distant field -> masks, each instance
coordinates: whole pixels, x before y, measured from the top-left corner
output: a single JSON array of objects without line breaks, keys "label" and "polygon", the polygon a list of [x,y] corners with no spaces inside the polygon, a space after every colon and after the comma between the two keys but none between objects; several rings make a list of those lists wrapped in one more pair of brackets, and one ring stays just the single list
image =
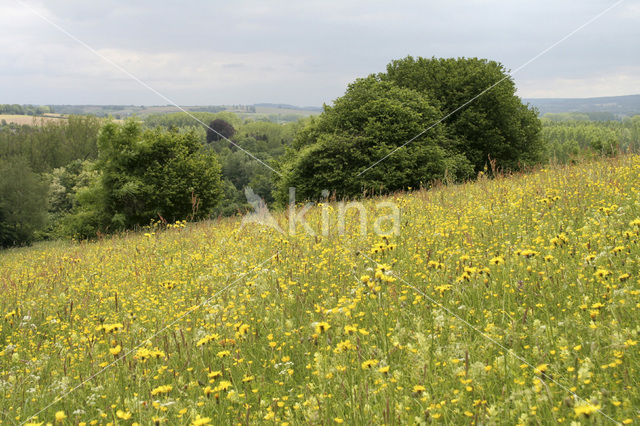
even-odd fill
[{"label": "distant field", "polygon": [[[56,122],[61,122],[69,117],[61,114],[55,114],[49,113],[42,116],[17,115],[0,114],[0,123],[3,119],[8,123],[12,123],[22,125],[42,125],[43,123]],[[112,119],[113,122],[120,123],[125,121],[121,119]]]},{"label": "distant field", "polygon": [[47,114],[44,116],[15,115],[4,114],[0,114],[0,123],[3,119],[8,123],[13,123],[22,125],[26,124],[29,125],[34,124],[39,125],[45,122],[58,121],[66,119],[64,116],[56,114]]}]

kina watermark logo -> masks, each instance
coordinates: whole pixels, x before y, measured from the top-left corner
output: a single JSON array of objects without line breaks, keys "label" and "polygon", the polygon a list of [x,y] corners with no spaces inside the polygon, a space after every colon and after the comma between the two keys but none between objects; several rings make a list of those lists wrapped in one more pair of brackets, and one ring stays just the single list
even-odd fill
[{"label": "kina watermark logo", "polygon": [[[359,201],[344,201],[328,203],[329,193],[328,189],[321,192],[325,201],[320,203],[307,202],[303,204],[296,203],[296,191],[294,187],[289,188],[289,202],[284,217],[286,224],[282,225],[274,216],[264,200],[248,186],[244,191],[248,204],[252,207],[252,211],[243,216],[240,229],[247,227],[261,227],[272,228],[281,234],[293,236],[304,233],[310,236],[327,236],[331,234],[344,235],[348,233],[356,233],[364,236],[372,226],[375,235],[398,235],[400,231],[400,222],[401,210],[395,202],[388,200],[364,203]],[[315,221],[315,228],[307,220],[307,215],[315,208],[321,209],[319,221]]]}]

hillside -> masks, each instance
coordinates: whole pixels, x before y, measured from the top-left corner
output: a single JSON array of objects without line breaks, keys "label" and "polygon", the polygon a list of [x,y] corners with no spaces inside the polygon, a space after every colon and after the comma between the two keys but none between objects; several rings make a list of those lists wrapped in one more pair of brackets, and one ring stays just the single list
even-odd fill
[{"label": "hillside", "polygon": [[[315,207],[306,215],[317,236],[308,235],[299,224],[295,235],[280,234],[273,228],[227,219],[109,237],[93,243],[55,242],[0,253],[0,388],[0,423],[42,421],[178,424],[236,423],[391,424],[421,423],[434,420],[455,424],[551,423],[584,420],[602,424],[610,420],[628,423],[637,420],[639,367],[640,289],[638,257],[640,253],[640,156],[627,156],[522,174],[365,201],[367,233],[361,236],[355,208],[347,215],[344,235],[336,222],[340,207],[334,203]],[[401,209],[398,235],[376,235],[374,223],[387,230],[390,204]],[[331,220],[326,237],[320,232],[323,214]],[[289,229],[285,214],[277,214],[281,229]]]},{"label": "hillside", "polygon": [[592,113],[607,113],[611,114],[611,119],[623,116],[631,116],[640,114],[640,95],[630,95],[626,96],[597,97],[591,98],[538,98],[522,99],[539,109],[540,114],[573,112]]}]

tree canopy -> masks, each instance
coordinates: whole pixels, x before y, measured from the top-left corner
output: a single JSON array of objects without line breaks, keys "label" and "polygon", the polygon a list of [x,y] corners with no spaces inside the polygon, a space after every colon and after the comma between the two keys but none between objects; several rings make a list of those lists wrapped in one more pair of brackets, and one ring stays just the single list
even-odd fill
[{"label": "tree canopy", "polygon": [[284,202],[288,187],[296,187],[296,195],[303,198],[319,198],[322,190],[335,191],[338,196],[351,196],[360,194],[365,190],[372,192],[386,192],[425,184],[448,173],[455,179],[461,179],[469,176],[473,169],[470,163],[463,156],[456,153],[456,141],[447,136],[443,126],[439,126],[420,136],[411,144],[393,153],[388,160],[371,169],[365,170],[373,163],[391,153],[440,117],[440,110],[431,103],[427,96],[416,91],[398,86],[377,76],[372,75],[350,84],[344,96],[336,100],[333,106],[326,106],[322,115],[313,121],[297,135],[293,147],[282,167],[283,177],[279,183],[279,199]]},{"label": "tree canopy", "polygon": [[452,135],[458,138],[460,151],[473,163],[476,171],[480,171],[491,158],[502,170],[518,170],[525,166],[537,163],[543,159],[545,149],[540,135],[541,125],[535,110],[524,104],[516,94],[515,84],[505,68],[499,62],[475,58],[414,58],[410,56],[403,59],[392,61],[387,67],[387,73],[382,77],[402,87],[413,89],[427,95],[438,103],[443,115],[454,111],[468,102],[469,103],[450,116],[445,122]]},{"label": "tree canopy", "polygon": [[236,131],[232,125],[228,122],[222,119],[216,119],[211,121],[207,130],[207,142],[211,143],[223,139],[230,139],[235,135]]},{"label": "tree canopy", "polygon": [[[436,179],[463,180],[484,168],[491,159],[503,170],[516,170],[542,159],[545,151],[539,135],[541,126],[535,111],[524,105],[515,94],[515,86],[503,67],[498,63],[481,59],[430,59],[409,57],[389,63],[387,72],[362,78],[349,85],[345,95],[335,101],[334,106],[325,106],[324,112],[297,135],[292,149],[281,164],[283,177],[279,182],[279,198],[283,202],[289,187],[296,187],[296,194],[303,198],[318,198],[322,190],[334,191],[338,196],[356,196],[366,191],[387,192],[425,185]],[[442,118],[495,83],[495,86],[441,123]]]},{"label": "tree canopy", "polygon": [[219,202],[222,191],[220,180],[220,167],[214,153],[204,148],[196,134],[191,131],[181,133],[176,130],[148,129],[144,131],[137,122],[130,120],[123,125],[108,123],[101,130],[98,142],[99,156],[95,166],[100,175],[93,185],[78,194],[79,206],[77,213],[72,218],[74,229],[80,229],[79,234],[92,234],[90,232],[128,229],[141,225],[148,225],[152,219],[163,219],[169,222],[185,219],[200,219],[208,216]]}]

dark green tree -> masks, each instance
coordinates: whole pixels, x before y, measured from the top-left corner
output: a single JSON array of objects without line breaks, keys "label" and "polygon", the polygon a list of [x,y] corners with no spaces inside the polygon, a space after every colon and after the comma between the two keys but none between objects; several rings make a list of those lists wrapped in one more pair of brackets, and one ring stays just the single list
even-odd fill
[{"label": "dark green tree", "polygon": [[232,125],[228,122],[224,120],[220,119],[216,119],[211,121],[207,130],[207,142],[211,143],[225,138],[228,139],[232,138],[235,135],[236,131]]},{"label": "dark green tree", "polygon": [[116,231],[149,224],[151,220],[162,218],[169,222],[185,219],[195,220],[208,217],[220,199],[222,192],[220,177],[220,168],[214,152],[204,148],[195,132],[166,131],[161,129],[143,130],[137,122],[131,120],[122,125],[107,123],[101,130],[98,143],[99,155],[96,168],[101,175],[96,183],[78,194],[79,207],[69,227],[79,229],[79,233],[85,236],[96,231]]},{"label": "dark green tree", "polygon": [[477,98],[456,112],[445,121],[452,135],[458,139],[460,151],[474,164],[476,171],[481,170],[488,162],[490,158],[496,161],[497,166],[504,170],[516,170],[528,165],[534,164],[544,159],[545,147],[540,135],[541,125],[535,110],[523,104],[515,94],[516,90],[514,82],[502,65],[498,62],[475,58],[414,58],[410,56],[403,59],[392,61],[387,67],[387,73],[382,75],[383,79],[390,81],[401,87],[412,89],[424,94],[438,103],[444,116],[477,96]]},{"label": "dark green tree", "polygon": [[[324,112],[298,133],[293,148],[286,156],[282,166],[283,177],[278,182],[278,198],[280,202],[286,201],[288,187],[296,187],[296,195],[301,199],[319,199],[322,190],[328,190],[340,197],[360,196],[364,191],[373,192],[387,192],[425,185],[436,179],[449,177],[453,180],[468,178],[474,169],[465,156],[457,152],[458,141],[448,135],[445,126],[437,126],[420,136],[410,144],[393,152],[441,116],[440,110],[430,101],[429,97],[415,90],[398,86],[392,82],[373,75],[350,84],[344,96],[336,100],[333,106],[325,106]],[[391,153],[391,155],[370,170],[366,168]]]}]

